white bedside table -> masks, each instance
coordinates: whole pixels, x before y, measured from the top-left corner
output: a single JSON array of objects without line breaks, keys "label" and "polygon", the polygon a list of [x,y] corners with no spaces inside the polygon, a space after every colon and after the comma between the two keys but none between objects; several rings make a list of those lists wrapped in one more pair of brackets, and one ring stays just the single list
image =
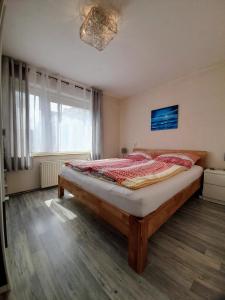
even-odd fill
[{"label": "white bedside table", "polygon": [[218,170],[206,169],[204,172],[204,176],[203,195],[203,199],[209,201],[225,205],[225,170]]}]

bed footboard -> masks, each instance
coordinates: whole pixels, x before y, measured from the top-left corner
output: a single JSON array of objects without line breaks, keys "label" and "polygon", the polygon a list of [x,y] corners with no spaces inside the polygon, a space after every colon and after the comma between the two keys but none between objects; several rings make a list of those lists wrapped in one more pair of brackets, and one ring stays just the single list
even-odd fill
[{"label": "bed footboard", "polygon": [[72,193],[76,198],[87,206],[99,216],[114,227],[128,238],[128,262],[130,266],[136,273],[143,273],[147,263],[148,243],[148,238],[164,224],[176,211],[180,207],[201,187],[201,178],[199,178],[192,183],[187,187],[170,199],[153,212],[142,218],[131,215],[107,202],[97,197],[86,191],[74,183],[69,181],[59,175],[58,182],[58,194],[59,198],[63,197],[65,189]]}]

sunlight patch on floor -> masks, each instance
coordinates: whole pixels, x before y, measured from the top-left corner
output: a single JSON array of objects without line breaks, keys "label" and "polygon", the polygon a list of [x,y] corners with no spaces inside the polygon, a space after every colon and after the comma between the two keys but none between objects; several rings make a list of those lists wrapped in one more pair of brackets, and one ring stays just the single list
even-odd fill
[{"label": "sunlight patch on floor", "polygon": [[59,198],[54,198],[45,201],[45,205],[58,217],[60,221],[64,223],[69,220],[73,220],[73,219],[77,218],[77,215],[76,215],[68,209],[62,206],[60,203],[61,200],[57,199]]}]

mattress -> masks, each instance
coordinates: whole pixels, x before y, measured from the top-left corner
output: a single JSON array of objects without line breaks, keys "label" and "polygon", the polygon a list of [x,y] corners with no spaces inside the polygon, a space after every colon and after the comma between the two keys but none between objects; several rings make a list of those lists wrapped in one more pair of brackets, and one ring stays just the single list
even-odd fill
[{"label": "mattress", "polygon": [[66,179],[78,185],[85,190],[128,213],[138,217],[143,217],[156,210],[161,205],[190,184],[200,177],[203,171],[202,167],[195,165],[192,168],[164,181],[146,187],[136,190],[131,190],[113,183],[101,180],[92,176],[86,175],[65,166],[63,168],[60,175]]}]

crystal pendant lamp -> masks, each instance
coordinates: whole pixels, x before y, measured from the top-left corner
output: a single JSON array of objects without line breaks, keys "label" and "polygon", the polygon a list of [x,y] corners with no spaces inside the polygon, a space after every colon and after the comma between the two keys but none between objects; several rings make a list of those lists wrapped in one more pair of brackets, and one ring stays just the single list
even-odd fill
[{"label": "crystal pendant lamp", "polygon": [[115,13],[111,11],[98,6],[93,6],[90,10],[83,23],[80,29],[80,38],[86,43],[94,47],[100,51],[102,51],[114,37],[117,32],[117,22]]}]

